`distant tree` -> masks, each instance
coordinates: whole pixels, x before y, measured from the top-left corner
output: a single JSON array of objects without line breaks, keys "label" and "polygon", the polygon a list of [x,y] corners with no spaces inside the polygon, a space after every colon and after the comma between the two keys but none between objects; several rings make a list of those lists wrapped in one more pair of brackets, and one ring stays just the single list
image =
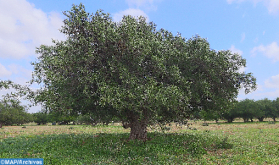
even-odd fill
[{"label": "distant tree", "polygon": [[254,101],[254,99],[250,106],[253,107],[252,114],[253,112],[253,118],[255,118],[259,120],[259,121],[263,121],[263,120],[265,117],[265,112],[263,108],[262,108],[260,103],[258,101]]},{"label": "distant tree", "polygon": [[200,112],[202,117],[204,121],[213,120],[217,123],[220,118],[221,118],[221,113],[220,115],[221,111],[217,112],[218,111],[213,112],[201,110],[203,111]]},{"label": "distant tree", "polygon": [[23,112],[25,113],[21,113],[21,114],[16,121],[15,124],[20,125],[31,122],[35,121],[33,119],[33,115],[27,112]]},{"label": "distant tree", "polygon": [[244,122],[248,122],[249,118],[253,123],[253,118],[257,118],[263,116],[264,114],[264,113],[257,104],[254,100],[249,99],[245,99],[238,102],[235,108],[237,109],[235,109],[238,113],[239,117],[243,118]]},{"label": "distant tree", "polygon": [[27,112],[27,106],[23,106],[19,104],[22,103],[18,100],[23,99],[27,100],[32,98],[33,100],[34,92],[26,85],[20,85],[13,82],[9,80],[4,81],[0,79],[0,90],[5,89],[11,89],[11,88],[15,90],[15,92],[8,93],[5,95],[3,95],[1,100],[0,101],[0,128],[3,124],[6,125],[18,124],[18,125],[30,122],[33,120],[32,115]]},{"label": "distant tree", "polygon": [[236,100],[232,102],[231,102],[230,106],[225,110],[223,111],[221,117],[222,115],[222,118],[226,119],[228,123],[232,123],[234,120],[236,118],[240,116],[239,113],[239,112],[236,105],[238,104],[238,101]]},{"label": "distant tree", "polygon": [[49,111],[51,112],[46,112],[48,113],[48,117],[50,122],[55,122],[61,125],[68,124],[71,122],[72,122],[76,121],[77,115],[74,115],[68,112],[69,113],[61,111],[60,112],[58,111],[54,112],[56,111]]},{"label": "distant tree", "polygon": [[87,114],[85,115],[79,115],[77,118],[77,123],[80,124],[93,125],[93,126],[97,124],[99,122],[95,120],[91,117],[89,116],[91,115]]},{"label": "distant tree", "polygon": [[38,124],[38,125],[42,125],[43,123],[43,125],[48,123],[49,122],[50,122],[49,118],[49,114],[45,112],[41,111],[43,112],[38,112],[33,114],[34,122]]},{"label": "distant tree", "polygon": [[266,109],[267,114],[266,114],[267,116],[272,118],[275,123],[277,117],[279,117],[279,97],[276,98],[276,99],[271,102],[271,105],[269,100],[267,104],[268,105]]},{"label": "distant tree", "polygon": [[11,99],[7,100],[5,99],[0,101],[0,128],[4,125],[9,125],[18,124],[18,125],[30,122],[30,120],[32,120],[29,113],[26,111],[26,107],[21,105],[20,106],[20,101]]},{"label": "distant tree", "polygon": [[263,119],[267,117],[271,117],[274,112],[272,101],[267,99],[267,98],[264,99],[256,101],[257,105],[259,108],[261,112],[260,115],[257,116],[257,117],[259,121],[263,121]]},{"label": "distant tree", "polygon": [[33,62],[34,68],[33,82],[43,83],[44,87],[36,94],[35,101],[40,102],[53,111],[67,111],[78,114],[85,114],[90,113],[104,120],[115,116],[120,119],[126,128],[131,128],[130,139],[147,140],[147,125],[152,124],[156,121],[163,122],[175,120],[183,120],[199,110],[212,111],[218,111],[227,107],[228,102],[235,99],[240,88],[244,87],[247,93],[254,89],[256,84],[255,79],[251,74],[239,73],[238,70],[246,65],[246,61],[239,54],[234,54],[229,51],[216,51],[211,49],[207,41],[197,36],[187,40],[179,35],[175,36],[165,29],[157,30],[155,23],[147,23],[145,18],[141,17],[137,18],[126,16],[119,22],[113,22],[109,14],[98,11],[94,14],[85,13],[85,8],[82,4],[78,6],[73,5],[71,11],[64,12],[65,17],[64,24],[61,30],[67,37],[67,41],[55,41],[53,46],[42,45],[36,52],[40,55],[37,62]]}]

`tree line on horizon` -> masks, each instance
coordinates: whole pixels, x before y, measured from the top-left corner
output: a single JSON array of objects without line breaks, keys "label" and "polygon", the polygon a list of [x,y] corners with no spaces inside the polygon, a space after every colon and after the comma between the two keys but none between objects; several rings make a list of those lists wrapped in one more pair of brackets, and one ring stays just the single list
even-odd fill
[{"label": "tree line on horizon", "polygon": [[[74,116],[63,114],[56,112],[50,112],[42,111],[34,113],[28,113],[26,110],[27,106],[21,106],[17,100],[13,100],[7,101],[0,101],[0,128],[4,125],[20,125],[28,123],[33,122],[37,123],[37,125],[43,125],[49,123],[57,124],[61,125],[68,124],[81,124],[92,125],[103,124],[107,125],[113,122],[121,122],[121,120],[115,117],[109,117],[105,119],[93,114],[81,114]],[[220,111],[216,114],[208,113],[201,111],[190,117],[189,119],[195,120],[199,119],[205,121],[214,120],[217,122],[220,120],[226,120],[227,123],[231,123],[237,118],[242,118],[244,122],[253,122],[256,118],[260,123],[266,118],[271,118],[275,122],[279,115],[279,97],[274,100],[270,100],[266,98],[256,101],[251,99],[247,99],[235,102],[230,109],[227,109],[222,112]]]},{"label": "tree line on horizon", "polygon": [[232,108],[222,114],[223,118],[227,120],[227,122],[232,122],[236,118],[241,118],[246,122],[251,121],[252,123],[254,118],[261,122],[266,118],[272,118],[275,123],[277,117],[279,117],[279,97],[278,97],[274,100],[270,100],[266,98],[264,99],[258,100],[256,101],[251,99],[247,99],[239,101],[234,105],[233,104]]}]

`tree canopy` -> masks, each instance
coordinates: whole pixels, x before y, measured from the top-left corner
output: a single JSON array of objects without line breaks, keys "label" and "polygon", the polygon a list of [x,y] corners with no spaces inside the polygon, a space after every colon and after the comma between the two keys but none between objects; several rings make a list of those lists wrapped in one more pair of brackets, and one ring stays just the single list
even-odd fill
[{"label": "tree canopy", "polygon": [[28,113],[27,114],[26,108],[25,106],[21,106],[20,103],[20,101],[11,99],[8,100],[6,99],[0,101],[0,128],[4,125],[11,125],[16,124],[18,125],[30,122],[32,121],[32,115]]},{"label": "tree canopy", "polygon": [[239,101],[235,101],[235,102],[227,111],[223,112],[220,118],[224,118],[225,119],[229,122],[231,122],[236,118],[238,117],[243,118],[244,122],[248,122],[249,118],[252,122],[254,118],[258,119],[261,123],[265,118],[272,118],[275,122],[277,117],[279,116],[279,97],[274,100],[271,100],[267,99],[267,98],[255,101],[250,99],[247,99]]},{"label": "tree canopy", "polygon": [[82,114],[91,113],[97,115],[102,118],[118,117],[126,126],[131,128],[130,139],[147,139],[147,125],[152,124],[156,121],[162,122],[176,120],[183,120],[194,112],[202,110],[209,111],[219,111],[223,109],[235,99],[240,88],[244,87],[247,93],[256,88],[256,80],[251,73],[240,73],[239,69],[246,66],[246,61],[239,55],[228,50],[218,51],[211,49],[207,40],[197,36],[187,40],[179,34],[175,35],[168,31],[163,29],[158,30],[153,22],[147,23],[144,17],[135,18],[131,16],[124,16],[120,22],[114,22],[109,14],[99,11],[94,14],[87,13],[84,6],[81,4],[77,6],[75,4],[70,11],[63,12],[65,16],[64,25],[61,30],[68,38],[64,41],[53,41],[53,45],[42,45],[36,50],[40,57],[33,63],[35,72],[32,81],[45,85],[36,93],[35,102],[42,102],[50,111],[67,111],[73,114],[82,113]]}]

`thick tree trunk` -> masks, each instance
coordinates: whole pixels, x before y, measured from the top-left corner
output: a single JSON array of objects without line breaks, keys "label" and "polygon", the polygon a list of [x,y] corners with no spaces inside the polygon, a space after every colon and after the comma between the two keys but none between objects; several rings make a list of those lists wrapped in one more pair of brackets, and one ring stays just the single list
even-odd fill
[{"label": "thick tree trunk", "polygon": [[226,119],[228,120],[228,123],[232,123],[233,122],[233,118]]},{"label": "thick tree trunk", "polygon": [[148,110],[144,109],[142,119],[138,114],[134,114],[132,111],[129,121],[129,126],[131,129],[130,135],[129,139],[131,140],[135,140],[134,139],[146,141],[147,139],[147,130],[148,118],[147,111]]},{"label": "thick tree trunk", "polygon": [[0,121],[0,128],[2,128],[2,123]]},{"label": "thick tree trunk", "polygon": [[276,118],[274,116],[273,118],[274,122],[276,122]]},{"label": "thick tree trunk", "polygon": [[132,121],[131,120],[130,126],[131,130],[129,139],[132,140],[136,139],[141,140],[145,140],[143,141],[147,140],[147,124],[144,119],[143,121],[136,120]]},{"label": "thick tree trunk", "polygon": [[264,117],[260,117],[258,118],[259,122],[263,122]]}]

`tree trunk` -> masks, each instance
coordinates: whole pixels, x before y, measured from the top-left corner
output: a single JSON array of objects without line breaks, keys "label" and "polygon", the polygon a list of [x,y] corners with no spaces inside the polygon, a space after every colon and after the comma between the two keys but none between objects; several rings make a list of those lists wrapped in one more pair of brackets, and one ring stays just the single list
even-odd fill
[{"label": "tree trunk", "polygon": [[276,118],[274,116],[273,118],[274,122],[276,122]]},{"label": "tree trunk", "polygon": [[0,128],[2,128],[2,123],[0,121]]},{"label": "tree trunk", "polygon": [[228,123],[232,123],[233,121],[232,117],[231,119],[230,117],[228,120]]},{"label": "tree trunk", "polygon": [[131,130],[129,139],[131,140],[135,140],[134,139],[146,141],[147,139],[147,126],[148,120],[147,111],[145,108],[143,111],[143,118],[140,119],[139,115],[134,115],[136,114],[131,113],[129,126],[130,126]]},{"label": "tree trunk", "polygon": [[263,122],[264,117],[263,119],[263,117],[260,117],[258,118],[259,122]]},{"label": "tree trunk", "polygon": [[135,120],[131,122],[130,125],[131,130],[129,139],[132,140],[136,139],[145,141],[146,139],[147,141],[147,122],[146,124],[145,120],[141,121],[137,120]]}]

